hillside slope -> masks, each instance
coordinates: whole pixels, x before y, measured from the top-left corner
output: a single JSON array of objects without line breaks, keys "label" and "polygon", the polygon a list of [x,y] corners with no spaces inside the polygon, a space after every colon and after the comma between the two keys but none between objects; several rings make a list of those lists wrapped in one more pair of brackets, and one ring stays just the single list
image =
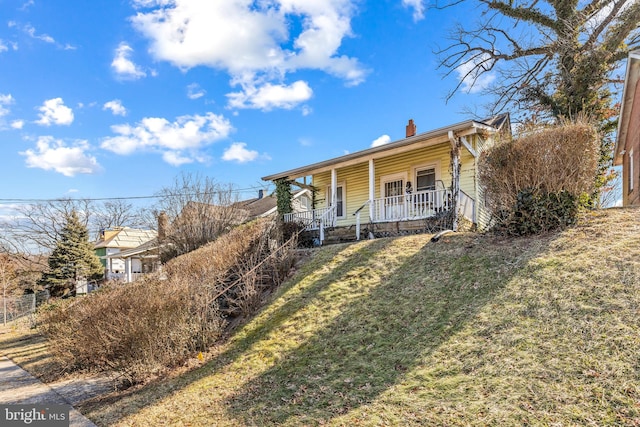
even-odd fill
[{"label": "hillside slope", "polygon": [[638,425],[640,419],[640,209],[618,209],[588,214],[579,226],[559,233],[538,237],[510,239],[470,234],[453,234],[433,244],[426,235],[368,241],[323,248],[274,294],[270,303],[252,320],[237,331],[207,364],[178,378],[153,384],[115,401],[98,402],[80,409],[100,425],[415,425]]}]

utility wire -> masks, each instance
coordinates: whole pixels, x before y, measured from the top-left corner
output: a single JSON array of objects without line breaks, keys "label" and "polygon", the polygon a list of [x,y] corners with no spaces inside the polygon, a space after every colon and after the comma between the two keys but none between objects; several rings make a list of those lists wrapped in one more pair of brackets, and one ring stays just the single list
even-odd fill
[{"label": "utility wire", "polygon": [[[107,197],[95,198],[81,198],[63,197],[46,199],[42,198],[0,198],[0,203],[29,203],[52,202],[77,201],[100,201],[123,200],[158,199],[168,197],[176,197],[189,196],[204,195],[208,193],[204,192],[202,193],[176,193],[156,195],[138,196]],[[256,192],[261,189],[265,189],[265,187],[249,187],[251,188],[237,189],[232,189],[231,192],[236,193],[241,193]],[[225,190],[221,190],[219,191],[214,191],[212,194],[225,192]]]}]

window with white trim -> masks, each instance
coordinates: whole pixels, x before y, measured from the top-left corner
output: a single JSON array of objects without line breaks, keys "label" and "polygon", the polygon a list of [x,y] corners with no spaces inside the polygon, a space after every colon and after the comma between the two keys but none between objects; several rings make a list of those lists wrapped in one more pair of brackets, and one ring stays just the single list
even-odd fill
[{"label": "window with white trim", "polygon": [[[341,218],[345,218],[345,202],[344,185],[345,184],[341,183],[336,186],[336,217]],[[328,185],[326,195],[327,193],[327,205],[332,207],[332,201],[331,186]]]},{"label": "window with white trim", "polygon": [[416,181],[415,190],[419,191],[436,190],[436,172],[435,167],[416,169]]}]

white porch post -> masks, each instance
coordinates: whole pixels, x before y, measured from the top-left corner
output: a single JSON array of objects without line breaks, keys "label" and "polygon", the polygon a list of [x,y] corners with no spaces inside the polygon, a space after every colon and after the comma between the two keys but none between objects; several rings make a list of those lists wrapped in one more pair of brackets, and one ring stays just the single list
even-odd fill
[{"label": "white porch post", "polygon": [[131,283],[133,281],[132,272],[131,259],[132,258],[129,257],[125,258],[125,271],[126,281],[127,283]]},{"label": "white porch post", "polygon": [[369,210],[370,220],[373,221],[375,220],[374,216],[373,207],[373,201],[375,198],[375,169],[374,160],[370,158],[369,163],[369,199],[370,203]]},{"label": "white porch post", "polygon": [[332,207],[336,207],[337,201],[337,172],[335,168],[331,170],[331,205]]}]

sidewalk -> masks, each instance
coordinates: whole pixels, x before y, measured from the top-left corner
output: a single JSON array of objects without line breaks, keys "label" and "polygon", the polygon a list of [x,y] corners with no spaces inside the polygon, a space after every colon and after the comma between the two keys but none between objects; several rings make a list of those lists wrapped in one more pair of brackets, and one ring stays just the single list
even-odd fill
[{"label": "sidewalk", "polygon": [[77,427],[95,427],[95,424],[85,417],[78,411],[72,407],[70,402],[47,385],[42,383],[36,378],[4,356],[0,356],[0,404],[60,404],[69,405],[70,409],[70,426]]}]

